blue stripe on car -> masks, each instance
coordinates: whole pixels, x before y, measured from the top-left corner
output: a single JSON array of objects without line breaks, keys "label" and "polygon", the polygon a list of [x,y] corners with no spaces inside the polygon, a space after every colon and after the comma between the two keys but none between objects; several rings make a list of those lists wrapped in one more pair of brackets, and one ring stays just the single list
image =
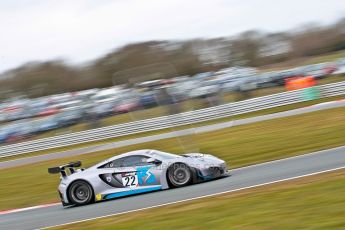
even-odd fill
[{"label": "blue stripe on car", "polygon": [[109,199],[121,197],[131,195],[143,193],[148,192],[154,191],[161,190],[162,186],[160,185],[152,187],[151,187],[140,189],[138,189],[126,191],[110,194],[105,195],[104,198],[105,199]]}]

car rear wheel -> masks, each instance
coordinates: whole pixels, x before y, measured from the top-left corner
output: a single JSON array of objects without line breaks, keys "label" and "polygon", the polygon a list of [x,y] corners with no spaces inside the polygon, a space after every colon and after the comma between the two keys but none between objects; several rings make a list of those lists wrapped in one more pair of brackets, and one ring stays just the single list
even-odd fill
[{"label": "car rear wheel", "polygon": [[93,196],[93,191],[91,187],[87,182],[83,181],[77,181],[73,182],[69,189],[69,193],[68,191],[70,202],[76,205],[85,205],[91,203]]},{"label": "car rear wheel", "polygon": [[192,180],[192,173],[190,169],[186,164],[180,163],[174,163],[168,170],[168,180],[172,186],[173,187],[182,187],[190,184]]}]

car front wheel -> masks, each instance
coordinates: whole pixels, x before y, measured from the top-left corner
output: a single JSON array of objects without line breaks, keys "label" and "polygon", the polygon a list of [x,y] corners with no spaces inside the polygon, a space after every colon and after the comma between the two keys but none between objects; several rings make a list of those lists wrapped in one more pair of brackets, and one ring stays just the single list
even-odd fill
[{"label": "car front wheel", "polygon": [[192,180],[192,173],[190,169],[186,164],[180,163],[175,163],[168,169],[168,173],[167,173],[169,181],[173,188],[174,187],[182,187],[190,184]]}]

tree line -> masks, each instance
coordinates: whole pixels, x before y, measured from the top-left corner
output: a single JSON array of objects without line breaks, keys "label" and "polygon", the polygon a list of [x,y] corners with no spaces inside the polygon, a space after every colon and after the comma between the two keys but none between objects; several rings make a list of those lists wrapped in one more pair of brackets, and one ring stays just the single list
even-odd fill
[{"label": "tree line", "polygon": [[315,24],[308,24],[296,30],[276,33],[266,33],[254,30],[244,32],[235,36],[207,39],[198,39],[179,41],[152,41],[130,44],[116,49],[84,66],[72,66],[61,60],[52,60],[44,62],[31,62],[8,71],[4,73],[0,81],[0,97],[3,98],[24,95],[35,97],[59,93],[83,90],[93,88],[106,87],[116,84],[128,83],[132,79],[139,81],[150,80],[154,78],[167,78],[184,75],[191,75],[202,72],[211,71],[230,66],[239,65],[258,67],[286,61],[297,58],[324,54],[345,49],[345,17],[332,25],[322,26]]}]

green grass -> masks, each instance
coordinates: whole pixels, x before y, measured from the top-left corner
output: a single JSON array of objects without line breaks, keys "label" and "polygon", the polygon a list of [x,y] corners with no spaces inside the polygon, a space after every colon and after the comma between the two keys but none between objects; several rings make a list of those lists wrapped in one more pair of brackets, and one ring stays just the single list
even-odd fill
[{"label": "green grass", "polygon": [[182,230],[237,229],[245,230],[254,229],[262,230],[271,229],[278,229],[282,230],[299,229],[317,230],[322,229],[344,229],[345,223],[345,199],[344,192],[345,170],[336,172],[309,177],[301,179],[234,193],[230,193],[167,206],[89,221],[52,228],[56,230],[63,229],[79,230],[96,229],[108,230],[113,229],[143,229],[158,230],[163,229]]},{"label": "green grass", "polygon": [[261,72],[272,71],[289,69],[297,67],[299,67],[312,64],[316,64],[326,62],[332,62],[345,57],[345,50],[343,50],[323,55],[313,56],[309,57],[305,57],[297,58],[283,62],[269,65],[260,67]]},{"label": "green grass", "polygon": [[325,62],[330,62],[338,60],[336,59],[344,58],[345,56],[345,50],[341,50],[343,51],[340,51],[332,53],[326,55],[322,55],[313,57],[304,63],[307,65],[310,64],[315,64]]},{"label": "green grass", "polygon": [[48,175],[47,168],[75,160],[81,160],[86,168],[87,167],[111,156],[131,150],[142,149],[157,149],[165,151],[178,153],[199,151],[203,153],[211,153],[225,160],[233,168],[283,158],[338,146],[344,145],[345,141],[345,112],[344,108],[337,108],[290,117],[277,119],[229,128],[218,131],[183,137],[183,139],[174,138],[151,142],[77,156],[42,162],[34,164],[0,170],[0,182],[1,186],[0,195],[2,198],[0,205],[0,210],[58,201],[56,189],[59,182],[57,175]]},{"label": "green grass", "polygon": [[69,150],[97,145],[109,143],[117,141],[125,140],[133,138],[137,138],[145,136],[157,134],[179,130],[183,129],[196,127],[206,125],[214,124],[233,120],[246,118],[263,115],[275,113],[304,107],[319,103],[341,99],[345,98],[344,94],[340,96],[338,96],[309,101],[283,106],[267,109],[249,113],[223,118],[213,120],[189,125],[180,126],[178,127],[165,129],[156,131],[152,131],[136,134],[124,136],[116,138],[112,138],[104,140],[91,142],[64,147],[57,148],[53,149],[34,152],[10,157],[0,158],[0,162],[5,161],[17,159],[27,157],[48,154],[54,152],[68,151]]}]

